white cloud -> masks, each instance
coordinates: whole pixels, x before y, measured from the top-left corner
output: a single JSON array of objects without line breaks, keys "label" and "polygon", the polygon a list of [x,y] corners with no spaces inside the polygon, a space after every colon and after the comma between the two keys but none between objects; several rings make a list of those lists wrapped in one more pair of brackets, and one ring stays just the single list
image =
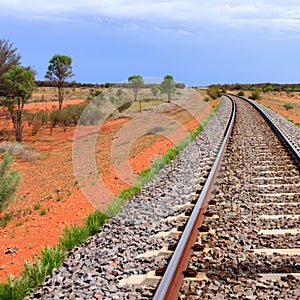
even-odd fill
[{"label": "white cloud", "polygon": [[164,28],[170,30],[176,29],[185,32],[195,32],[199,31],[204,27],[215,29],[233,28],[259,30],[266,30],[274,34],[283,32],[300,33],[300,6],[299,1],[287,0],[244,1],[240,0],[180,0],[176,1],[164,0],[154,0],[150,1],[144,0],[135,1],[129,0],[81,0],[67,1],[47,0],[43,1],[31,0],[24,1],[18,0],[0,0],[0,10],[2,14],[12,12],[27,16],[32,16],[37,15],[41,18],[50,19],[56,21],[60,19],[67,19],[71,16],[76,20],[80,19],[82,15],[100,18],[104,20],[108,19],[124,22],[152,24],[158,28]]}]

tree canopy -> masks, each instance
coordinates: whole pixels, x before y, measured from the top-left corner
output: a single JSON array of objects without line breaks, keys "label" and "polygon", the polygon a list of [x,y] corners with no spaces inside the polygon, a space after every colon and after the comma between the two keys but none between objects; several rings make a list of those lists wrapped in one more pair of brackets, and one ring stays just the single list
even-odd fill
[{"label": "tree canopy", "polygon": [[0,39],[0,96],[5,96],[6,92],[4,84],[4,80],[3,75],[10,70],[11,67],[14,66],[20,65],[20,63],[21,55],[17,53],[18,49],[13,47],[13,44],[8,41],[10,40]]}]

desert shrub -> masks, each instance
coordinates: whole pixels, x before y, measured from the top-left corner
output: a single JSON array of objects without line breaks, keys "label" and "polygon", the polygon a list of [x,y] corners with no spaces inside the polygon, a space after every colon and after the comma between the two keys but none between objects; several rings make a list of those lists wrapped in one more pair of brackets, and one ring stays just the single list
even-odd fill
[{"label": "desert shrub", "polygon": [[131,107],[132,103],[130,100],[129,102],[127,102],[123,104],[118,106],[117,109],[119,112],[120,113],[121,113]]},{"label": "desert shrub", "polygon": [[244,97],[244,92],[245,91],[241,90],[236,94],[239,96]]},{"label": "desert shrub", "polygon": [[221,91],[219,87],[217,86],[213,86],[215,85],[211,86],[210,86],[207,91],[207,93],[211,98],[215,100],[216,99],[221,96]]},{"label": "desert shrub", "polygon": [[254,90],[252,91],[250,96],[248,97],[253,100],[257,100],[260,99],[260,91],[256,89],[257,90]]},{"label": "desert shrub", "polygon": [[79,120],[81,115],[84,111],[88,104],[86,103],[83,104],[67,105],[68,106],[64,109],[71,113],[71,121],[73,125],[77,125],[78,120]]},{"label": "desert shrub", "polygon": [[88,105],[80,117],[79,121],[78,122],[79,125],[93,125],[97,124],[102,116],[102,114],[101,110],[97,107],[93,105]]},{"label": "desert shrub", "polygon": [[160,91],[158,86],[152,86],[151,89],[152,94],[155,98],[158,94],[159,92]]},{"label": "desert shrub", "polygon": [[147,134],[153,134],[162,132],[166,129],[164,127],[160,126],[155,126],[151,128],[147,131],[146,135]]},{"label": "desert shrub", "polygon": [[0,211],[2,211],[5,207],[7,202],[12,196],[16,190],[17,188],[18,183],[20,179],[20,175],[18,171],[16,170],[11,170],[11,163],[13,159],[13,157],[6,152],[7,153],[4,153],[3,159],[0,164]]},{"label": "desert shrub", "polygon": [[24,121],[27,122],[28,126],[29,127],[30,127],[34,119],[34,113],[27,112],[25,111],[23,115]]},{"label": "desert shrub", "polygon": [[33,149],[27,146],[18,142],[9,143],[7,142],[2,142],[0,145],[0,153],[8,152],[11,155],[23,161],[31,162],[35,162],[38,158],[38,156],[37,152]]},{"label": "desert shrub", "polygon": [[269,92],[273,92],[274,91],[274,87],[271,85],[266,86],[263,90],[263,91],[268,93]]},{"label": "desert shrub", "polygon": [[203,99],[204,102],[209,102],[210,101],[210,97],[207,95],[205,95]]},{"label": "desert shrub", "polygon": [[289,102],[285,102],[283,105],[283,106],[288,112],[289,109],[293,109],[295,106],[293,103]]},{"label": "desert shrub", "polygon": [[118,106],[120,102],[119,98],[112,96],[110,96],[109,100],[113,105]]},{"label": "desert shrub", "polygon": [[54,110],[52,110],[50,114],[51,129],[52,128],[53,128],[60,124],[61,120],[61,113],[62,111],[58,109]]},{"label": "desert shrub", "polygon": [[33,136],[34,135],[39,131],[41,127],[46,125],[49,119],[49,115],[48,112],[44,111],[41,111],[36,113],[30,118],[32,119],[31,124],[32,122],[32,128],[31,132]]}]

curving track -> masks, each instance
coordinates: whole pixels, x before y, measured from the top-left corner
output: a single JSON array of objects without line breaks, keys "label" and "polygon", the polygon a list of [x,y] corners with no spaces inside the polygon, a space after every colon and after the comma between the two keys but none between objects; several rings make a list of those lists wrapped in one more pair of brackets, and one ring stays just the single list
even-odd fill
[{"label": "curving track", "polygon": [[[278,138],[279,134],[274,132],[256,109],[238,97],[228,96],[236,101],[236,120],[226,153],[226,166],[216,194],[207,209],[205,204],[200,213],[206,212],[201,228],[197,228],[198,233],[195,247],[187,266],[182,263],[177,264],[182,269],[175,271],[179,274],[183,272],[185,276],[184,280],[179,284],[180,277],[172,278],[171,270],[174,265],[173,258],[155,294],[154,299],[289,299],[300,299],[300,201],[300,178],[299,153],[292,145],[283,146],[282,137]],[[291,150],[295,152],[292,159]]]}]

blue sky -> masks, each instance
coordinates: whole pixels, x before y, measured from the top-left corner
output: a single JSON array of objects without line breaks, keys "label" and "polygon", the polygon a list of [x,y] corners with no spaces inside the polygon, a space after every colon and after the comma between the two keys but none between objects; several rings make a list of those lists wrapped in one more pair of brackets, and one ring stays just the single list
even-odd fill
[{"label": "blue sky", "polygon": [[243,83],[266,82],[292,83],[300,82],[300,1],[281,0],[256,1],[228,0],[203,0],[159,1],[106,0],[42,1],[0,0],[0,38],[9,39],[22,55],[22,64],[34,66],[38,73],[37,79],[44,79],[49,59],[56,53],[70,55],[73,59],[73,70],[76,75],[73,79],[79,82],[89,82],[96,83],[126,81],[129,75],[139,74],[145,77],[162,77],[167,74],[173,75],[176,80],[191,85],[208,85],[214,83],[230,83],[239,82]]}]

